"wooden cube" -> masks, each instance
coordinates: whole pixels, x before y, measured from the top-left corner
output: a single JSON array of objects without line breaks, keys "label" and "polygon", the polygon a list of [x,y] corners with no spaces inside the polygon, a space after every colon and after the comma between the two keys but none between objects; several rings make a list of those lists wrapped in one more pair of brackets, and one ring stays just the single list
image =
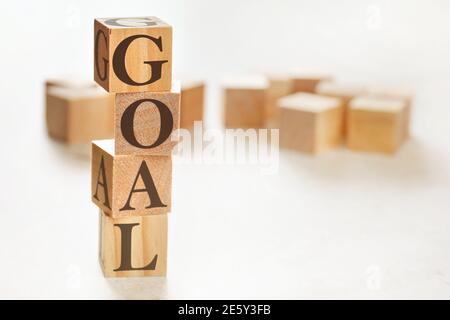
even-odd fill
[{"label": "wooden cube", "polygon": [[106,93],[100,87],[76,88],[68,88],[51,86],[47,89],[46,96],[46,117],[47,129],[49,136],[60,141],[71,144],[80,143],[88,143],[95,139],[105,139],[113,137],[114,111],[114,95]]},{"label": "wooden cube", "polygon": [[341,144],[342,140],[342,126],[343,112],[342,101],[336,98],[326,97],[308,93],[298,93],[279,99],[279,105],[281,114],[280,119],[280,147],[308,153],[316,154],[335,147]]},{"label": "wooden cube", "polygon": [[264,121],[267,127],[279,127],[279,120],[280,112],[278,106],[278,99],[293,93],[293,80],[287,77],[283,77],[269,76],[268,81],[268,87],[266,91],[264,117]]},{"label": "wooden cube", "polygon": [[408,89],[404,88],[400,88],[379,86],[370,86],[366,91],[367,95],[375,98],[392,99],[399,99],[405,101],[406,103],[405,118],[406,116],[405,125],[403,129],[404,133],[404,138],[406,139],[410,137],[411,114],[413,98],[414,94]]},{"label": "wooden cube", "polygon": [[181,81],[181,106],[180,123],[180,127],[183,128],[189,129],[193,127],[195,121],[203,121],[204,106],[205,84],[201,81]]},{"label": "wooden cube", "polygon": [[230,128],[260,128],[264,126],[265,121],[264,117],[265,111],[265,98],[268,85],[267,79],[264,77],[251,77],[234,78],[224,81],[224,98],[225,120],[225,127]]},{"label": "wooden cube", "polygon": [[116,94],[115,109],[115,151],[116,155],[171,155],[172,150],[177,142],[171,138],[172,132],[180,128],[180,84],[175,81],[170,92],[150,92],[124,93]]},{"label": "wooden cube", "polygon": [[167,214],[147,216],[138,216],[113,219],[100,210],[100,234],[99,253],[100,263],[105,277],[132,277],[155,276],[165,276],[167,268],[167,248],[168,226],[168,219]]},{"label": "wooden cube", "polygon": [[292,88],[294,93],[298,92],[302,92],[315,93],[317,87],[319,83],[329,81],[333,78],[331,76],[323,74],[305,73],[298,73],[291,76],[293,88]]},{"label": "wooden cube", "polygon": [[355,97],[361,95],[365,93],[365,87],[360,85],[348,83],[344,83],[328,81],[324,81],[319,83],[316,88],[316,93],[320,95],[338,98],[343,102],[343,116],[344,114],[343,123],[343,131],[345,135],[346,129],[346,122],[348,106],[349,102]]},{"label": "wooden cube", "polygon": [[107,214],[114,218],[130,216],[161,214],[171,211],[172,157],[162,156],[126,156],[114,154],[114,140],[99,140],[92,143],[91,186],[92,201]]},{"label": "wooden cube", "polygon": [[360,151],[387,153],[394,153],[404,141],[404,132],[405,122],[408,121],[407,116],[407,102],[396,99],[383,99],[371,97],[359,97],[352,100],[349,105],[347,129],[347,145],[349,149]]},{"label": "wooden cube", "polygon": [[86,79],[82,77],[74,75],[63,75],[47,78],[45,82],[45,86],[46,90],[52,87],[58,87],[78,89],[89,88],[94,88],[99,87],[95,81]]},{"label": "wooden cube", "polygon": [[140,17],[138,18],[109,18],[95,19],[94,26],[94,78],[96,82],[109,92],[135,92],[158,91],[169,91],[171,87],[172,61],[172,27],[166,23],[155,17]]}]

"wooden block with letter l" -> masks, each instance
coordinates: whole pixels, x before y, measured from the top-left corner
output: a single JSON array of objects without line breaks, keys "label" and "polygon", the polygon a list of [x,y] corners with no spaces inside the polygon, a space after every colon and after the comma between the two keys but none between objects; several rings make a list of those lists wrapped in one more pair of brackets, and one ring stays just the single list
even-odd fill
[{"label": "wooden block with letter l", "polygon": [[407,115],[407,102],[402,100],[394,99],[386,99],[360,96],[354,99],[350,103],[348,112],[347,133],[347,145],[349,149],[360,151],[387,153],[395,153],[405,140],[404,132],[405,124],[408,120]]},{"label": "wooden block with letter l", "polygon": [[189,129],[193,126],[195,121],[203,121],[204,107],[205,84],[201,81],[181,81],[181,88],[180,127],[183,128]]},{"label": "wooden block with letter l", "polygon": [[265,103],[266,91],[268,87],[268,83],[266,77],[250,76],[246,77],[241,77],[226,79],[223,84],[224,88],[224,99],[225,127],[230,128],[260,128],[264,126],[265,122]]},{"label": "wooden block with letter l", "polygon": [[167,214],[144,216],[137,216],[114,219],[110,217],[100,210],[100,230],[99,259],[105,277],[132,277],[155,276],[165,276],[167,267],[167,250],[168,218]]},{"label": "wooden block with letter l", "polygon": [[115,218],[127,216],[162,214],[170,212],[171,206],[172,162],[171,157],[163,156],[123,156],[114,154],[114,140],[99,140],[92,143],[91,184],[91,191],[92,201],[111,217]]},{"label": "wooden block with letter l", "polygon": [[82,143],[88,143],[96,139],[105,139],[113,137],[114,114],[114,95],[106,93],[99,87],[91,87],[77,88],[50,86],[46,91],[46,117],[47,129],[49,136],[60,141],[71,144]]},{"label": "wooden block with letter l", "polygon": [[326,97],[308,93],[296,93],[279,100],[280,114],[280,147],[288,149],[297,150],[302,152],[316,154],[329,149],[336,147],[342,143],[342,124],[343,112],[342,101],[336,98]]},{"label": "wooden block with letter l", "polygon": [[157,91],[169,91],[171,87],[172,65],[172,27],[158,18],[154,17],[138,17],[136,18],[107,18],[95,19],[94,26],[94,78],[96,82],[109,92],[134,92]]},{"label": "wooden block with letter l", "polygon": [[171,91],[165,92],[152,92],[122,93],[116,94],[115,109],[115,155],[171,155],[172,150],[176,144],[176,137],[172,137],[172,132],[180,128],[180,86],[178,82],[174,82]]}]

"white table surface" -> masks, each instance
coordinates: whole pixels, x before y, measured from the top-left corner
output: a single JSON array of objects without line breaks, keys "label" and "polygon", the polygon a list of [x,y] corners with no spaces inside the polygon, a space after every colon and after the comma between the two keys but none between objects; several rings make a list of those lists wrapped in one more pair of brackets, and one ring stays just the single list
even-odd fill
[{"label": "white table surface", "polygon": [[[262,175],[258,168],[246,166],[215,166],[175,164],[173,178],[173,211],[170,215],[168,278],[103,279],[98,262],[98,209],[90,200],[90,164],[86,149],[63,146],[48,139],[44,128],[42,82],[46,76],[90,67],[90,56],[76,58],[78,54],[92,50],[90,40],[79,47],[80,39],[90,39],[91,27],[52,28],[51,17],[67,14],[66,5],[43,3],[30,5],[25,11],[8,2],[6,22],[14,32],[5,33],[5,41],[12,41],[2,53],[4,75],[1,80],[0,132],[2,144],[0,162],[1,194],[0,269],[0,298],[273,298],[450,298],[450,152],[448,59],[444,59],[450,48],[448,41],[429,47],[433,39],[443,39],[447,26],[442,19],[450,6],[429,9],[424,2],[408,10],[428,8],[423,14],[429,19],[417,26],[406,16],[396,22],[405,2],[392,8],[380,1],[387,27],[378,34],[397,36],[417,35],[398,46],[387,43],[392,55],[397,54],[396,64],[386,58],[386,51],[364,52],[369,56],[359,57],[357,49],[351,49],[322,64],[344,78],[361,80],[367,74],[379,81],[411,84],[417,95],[414,106],[412,139],[393,157],[351,152],[343,148],[316,157],[282,151],[279,172],[274,175]],[[202,22],[188,18],[200,16],[208,24],[213,18],[200,9],[205,2],[193,0],[193,7],[184,6],[182,11],[170,11],[162,2],[154,1],[156,15],[168,16],[179,31],[177,48],[187,55],[175,58],[179,66],[189,66],[188,59],[200,60],[196,47],[180,36]],[[220,123],[217,80],[230,67],[226,58],[223,66],[217,63],[218,56],[205,55],[204,76],[209,79],[207,123],[214,128]],[[350,11],[347,25],[321,20],[322,28],[315,26],[320,40],[331,38],[334,28],[341,36],[332,46],[350,34],[350,42],[360,36],[351,32],[351,22],[359,21],[358,15]],[[82,26],[95,16],[134,15],[131,9],[120,11],[120,3],[112,3],[108,10],[83,1],[79,6]],[[249,52],[245,56],[251,68],[261,67],[265,58],[257,56],[258,40],[239,43]],[[27,17],[41,36],[22,41],[16,35],[26,35],[29,29],[14,18],[20,13]],[[250,14],[257,4],[252,2],[240,9],[241,16],[234,16],[237,25],[242,28],[246,19],[257,19]],[[274,7],[277,14],[287,14],[294,2],[285,2],[281,5],[263,3],[261,10],[267,13]],[[211,33],[223,36],[230,30],[211,25],[211,30],[204,30],[204,36],[220,43]],[[306,50],[302,57],[318,66],[323,55],[314,50]],[[298,28],[308,45],[320,42],[306,37],[312,30]],[[225,10],[223,15],[235,12],[224,3],[213,10]],[[294,22],[283,16],[285,33]],[[241,61],[235,52],[230,54],[231,61]],[[345,63],[345,54],[352,60],[354,68]],[[62,46],[56,49],[54,39],[60,39]],[[432,21],[432,27],[422,30],[427,21]],[[71,63],[62,58],[58,50],[62,50]],[[286,65],[294,58],[290,55],[286,57]],[[233,71],[244,69],[237,63]],[[262,21],[256,20],[256,26],[263,27]],[[252,51],[256,60],[248,60]],[[201,40],[195,35],[194,45]],[[359,48],[367,48],[368,40]],[[376,35],[370,38],[378,44]],[[216,45],[213,55],[220,51]],[[217,23],[224,19],[220,14]]]}]

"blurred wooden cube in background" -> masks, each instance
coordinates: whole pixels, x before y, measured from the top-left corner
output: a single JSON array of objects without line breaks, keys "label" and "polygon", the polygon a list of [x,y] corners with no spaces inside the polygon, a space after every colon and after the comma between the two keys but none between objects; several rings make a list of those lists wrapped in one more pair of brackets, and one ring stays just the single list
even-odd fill
[{"label": "blurred wooden cube in background", "polygon": [[369,96],[364,96],[353,99],[349,104],[347,128],[347,147],[353,150],[386,153],[395,153],[405,140],[405,129],[408,125],[407,102],[403,100],[397,99],[378,98]]},{"label": "blurred wooden cube in background", "polygon": [[342,143],[342,126],[343,112],[342,101],[336,98],[326,97],[308,93],[296,93],[279,100],[280,114],[280,147],[315,154],[336,147]]},{"label": "blurred wooden cube in background", "polygon": [[293,87],[293,93],[300,92],[304,92],[315,93],[318,85],[322,82],[329,82],[333,79],[330,75],[317,73],[293,73],[291,76]]},{"label": "blurred wooden cube in background", "polygon": [[293,81],[291,78],[284,76],[280,76],[268,75],[268,87],[266,91],[265,103],[264,118],[265,123],[267,127],[275,128],[279,127],[279,118],[280,112],[278,106],[278,99],[293,93]]},{"label": "blurred wooden cube in background", "polygon": [[46,82],[46,116],[47,130],[50,137],[69,144],[88,143],[95,139],[104,139],[113,137],[114,107],[114,95],[106,93],[97,85],[88,85],[89,82],[72,82],[68,81],[64,83],[58,82]]},{"label": "blurred wooden cube in background", "polygon": [[275,74],[277,73],[268,74],[268,87],[266,93],[265,119],[267,127],[279,127],[279,114],[280,114],[277,103],[278,99],[294,93],[301,92],[315,93],[315,89],[320,82],[326,81],[330,81],[333,77],[323,74],[315,73],[288,72]]},{"label": "blurred wooden cube in background", "polygon": [[406,102],[406,109],[405,114],[406,120],[406,124],[404,128],[404,138],[406,139],[410,137],[411,116],[413,100],[414,95],[412,91],[406,88],[389,87],[381,86],[370,86],[366,91],[368,96],[380,98],[394,99],[398,99],[402,100]]},{"label": "blurred wooden cube in background", "polygon": [[329,81],[325,81],[318,84],[316,88],[316,93],[325,96],[333,97],[341,99],[343,106],[343,129],[344,135],[346,130],[346,121],[348,105],[353,98],[360,95],[364,94],[366,89],[364,86],[357,84],[339,82]]},{"label": "blurred wooden cube in background", "polygon": [[189,129],[193,127],[195,121],[203,121],[204,113],[205,85],[203,81],[185,80],[187,81],[181,81],[181,96],[180,119],[180,127],[182,128]]},{"label": "blurred wooden cube in background", "polygon": [[253,76],[230,78],[223,82],[224,94],[224,99],[225,127],[230,128],[260,128],[265,126],[265,102],[266,90],[268,86],[268,82],[265,77]]},{"label": "blurred wooden cube in background", "polygon": [[61,75],[63,76],[58,76],[46,78],[45,85],[46,90],[52,87],[58,87],[78,89],[89,88],[95,88],[99,86],[93,80],[89,80],[85,78],[75,75]]}]

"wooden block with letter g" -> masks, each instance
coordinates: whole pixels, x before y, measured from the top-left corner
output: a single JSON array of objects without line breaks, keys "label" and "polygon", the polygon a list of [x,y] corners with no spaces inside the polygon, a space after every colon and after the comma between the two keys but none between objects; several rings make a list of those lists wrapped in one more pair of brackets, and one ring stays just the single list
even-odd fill
[{"label": "wooden block with letter g", "polygon": [[154,276],[165,276],[167,267],[167,249],[168,219],[167,214],[147,216],[138,216],[113,219],[100,210],[100,230],[99,259],[105,277],[131,277]]},{"label": "wooden block with letter g", "polygon": [[354,99],[349,103],[347,130],[347,145],[351,150],[385,153],[395,153],[405,140],[405,130],[408,120],[408,104],[405,100],[368,97],[361,96]]},{"label": "wooden block with letter g", "polygon": [[95,19],[94,26],[94,78],[96,82],[109,92],[134,92],[157,91],[169,91],[171,87],[172,65],[172,27],[158,18],[154,17],[138,17],[136,18],[107,18]]},{"label": "wooden block with letter g", "polygon": [[343,112],[342,101],[336,98],[326,97],[308,93],[297,93],[280,99],[279,104],[281,114],[280,119],[280,147],[315,154],[335,147],[341,144],[342,140],[342,128]]},{"label": "wooden block with letter g", "polygon": [[92,201],[111,217],[115,218],[127,216],[150,215],[168,213],[171,209],[172,157],[162,156],[123,156],[114,154],[114,140],[99,140],[92,143],[91,186]]},{"label": "wooden block with letter g", "polygon": [[47,130],[50,137],[70,144],[83,143],[88,143],[96,139],[105,139],[113,137],[114,115],[114,95],[106,93],[100,87],[83,87],[79,88],[63,87],[48,85],[46,92],[46,116]]},{"label": "wooden block with letter g", "polygon": [[176,144],[176,138],[172,138],[172,132],[180,128],[180,86],[178,82],[175,82],[170,92],[150,92],[128,93],[116,94],[115,109],[115,151],[116,155],[171,155],[172,150]]}]

